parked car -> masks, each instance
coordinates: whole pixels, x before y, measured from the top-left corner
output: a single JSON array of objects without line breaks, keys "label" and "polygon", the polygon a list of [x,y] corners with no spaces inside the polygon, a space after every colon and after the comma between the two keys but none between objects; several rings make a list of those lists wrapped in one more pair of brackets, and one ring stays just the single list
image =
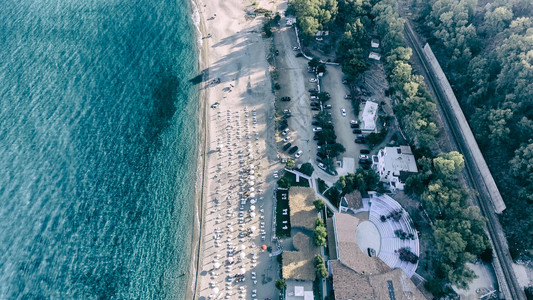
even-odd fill
[{"label": "parked car", "polygon": [[316,121],[312,121],[312,123],[311,124],[315,126],[320,125],[320,122]]},{"label": "parked car", "polygon": [[353,132],[355,134],[361,134],[362,133],[361,129],[354,129]]},{"label": "parked car", "polygon": [[350,124],[350,127],[353,128],[359,128],[359,124]]},{"label": "parked car", "polygon": [[273,176],[275,179],[279,178],[278,171],[275,171],[273,175]]},{"label": "parked car", "polygon": [[319,158],[325,159],[326,157],[326,155],[325,154],[321,152],[317,152],[317,157],[321,157]]},{"label": "parked car", "polygon": [[351,120],[350,123],[351,125],[358,124],[358,121],[356,120]]},{"label": "parked car", "polygon": [[325,170],[325,165],[322,163],[318,163],[318,165],[317,165],[320,169]]},{"label": "parked car", "polygon": [[295,47],[294,45],[293,50],[296,51],[300,50],[300,48],[296,46]]},{"label": "parked car", "polygon": [[284,138],[283,141],[284,142],[288,142],[288,141],[292,139],[290,138],[292,137],[288,136]]},{"label": "parked car", "polygon": [[284,145],[282,149],[284,150],[282,151],[285,151],[290,148],[292,144],[290,143],[288,143]]},{"label": "parked car", "polygon": [[372,163],[373,162],[369,159],[359,159],[359,164],[362,165],[371,165]]},{"label": "parked car", "polygon": [[303,54],[300,52],[295,55],[297,57],[303,57]]},{"label": "parked car", "polygon": [[366,140],[363,138],[356,138],[355,141],[355,143],[362,144],[366,143]]},{"label": "parked car", "polygon": [[315,127],[314,129],[313,127],[313,132],[318,132],[322,131],[322,127]]},{"label": "parked car", "polygon": [[370,151],[368,149],[360,149],[360,154],[368,154],[366,155],[370,154]]},{"label": "parked car", "polygon": [[286,96],[287,97],[283,97],[282,96],[281,101],[289,101],[292,99],[290,97]]},{"label": "parked car", "polygon": [[309,105],[314,106],[320,106],[319,102],[313,102],[315,101],[309,103],[311,104]]},{"label": "parked car", "polygon": [[319,157],[316,157],[316,161],[320,163],[323,163],[323,159]]},{"label": "parked car", "polygon": [[361,159],[364,160],[368,160],[369,159],[368,155],[364,154],[360,154],[359,157],[360,161]]},{"label": "parked car", "polygon": [[290,154],[294,154],[297,150],[298,152],[298,146],[294,146],[290,149],[289,149],[288,153]]},{"label": "parked car", "polygon": [[317,92],[319,91],[315,88],[312,88],[307,91],[311,92]]},{"label": "parked car", "polygon": [[298,158],[303,154],[303,151],[301,150],[299,151],[295,154],[295,157]]},{"label": "parked car", "polygon": [[313,140],[319,140],[319,136],[315,135],[313,138]]},{"label": "parked car", "polygon": [[309,79],[309,81],[310,82],[314,83],[318,81],[318,79],[316,78],[313,78]]},{"label": "parked car", "polygon": [[328,104],[323,107],[326,109],[331,109],[332,107],[332,105]]},{"label": "parked car", "polygon": [[341,108],[341,113],[343,117],[346,117],[346,110],[343,108]]},{"label": "parked car", "polygon": [[290,132],[289,128],[285,128],[281,133],[284,137],[286,135]]},{"label": "parked car", "polygon": [[352,99],[352,96],[347,94],[347,95],[344,96],[345,99]]},{"label": "parked car", "polygon": [[312,109],[310,110],[319,111],[320,109],[321,108],[314,106],[310,108]]}]

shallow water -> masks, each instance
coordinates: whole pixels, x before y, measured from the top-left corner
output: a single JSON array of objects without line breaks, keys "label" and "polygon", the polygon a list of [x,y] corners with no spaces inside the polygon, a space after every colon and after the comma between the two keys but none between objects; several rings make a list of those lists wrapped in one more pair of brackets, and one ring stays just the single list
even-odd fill
[{"label": "shallow water", "polygon": [[0,11],[0,100],[0,292],[1,298],[92,299],[96,298],[135,299],[183,298],[188,276],[197,148],[197,89],[187,81],[197,73],[197,52],[189,2],[183,0],[163,1],[42,0],[3,1]]}]

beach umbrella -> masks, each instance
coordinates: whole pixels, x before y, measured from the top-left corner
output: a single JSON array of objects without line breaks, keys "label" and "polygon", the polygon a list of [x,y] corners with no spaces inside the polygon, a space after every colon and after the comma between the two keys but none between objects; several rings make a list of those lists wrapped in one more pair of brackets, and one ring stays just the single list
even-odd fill
[{"label": "beach umbrella", "polygon": [[240,253],[240,258],[243,259],[245,258],[245,253],[243,252]]},{"label": "beach umbrella", "polygon": [[254,211],[256,207],[253,205],[250,206],[250,211]]},{"label": "beach umbrella", "polygon": [[249,189],[250,192],[254,192],[255,190],[255,188],[251,187]]},{"label": "beach umbrella", "polygon": [[251,198],[255,198],[255,193],[250,193],[249,197]]},{"label": "beach umbrella", "polygon": [[261,247],[262,250],[267,250],[267,246],[263,244]]},{"label": "beach umbrella", "polygon": [[241,245],[241,250],[245,250],[246,248],[246,246],[245,245]]},{"label": "beach umbrella", "polygon": [[249,181],[249,185],[251,186],[255,185],[255,182],[253,181]]},{"label": "beach umbrella", "polygon": [[229,257],[228,259],[228,263],[229,261],[230,263],[234,261],[233,257]]},{"label": "beach umbrella", "polygon": [[256,227],[255,226],[251,226],[250,229],[251,231],[255,231],[256,229]]},{"label": "beach umbrella", "polygon": [[255,204],[257,201],[255,199],[251,199],[250,202],[251,204]]},{"label": "beach umbrella", "polygon": [[252,163],[250,166],[250,169],[254,169],[255,167]]},{"label": "beach umbrella", "polygon": [[249,170],[251,171],[248,173],[253,174],[255,173],[254,170]]},{"label": "beach umbrella", "polygon": [[214,268],[216,269],[220,268],[220,264],[218,262],[214,264]]},{"label": "beach umbrella", "polygon": [[246,269],[245,268],[241,268],[240,271],[241,274],[245,274],[246,273]]},{"label": "beach umbrella", "polygon": [[212,290],[213,294],[218,294],[219,293],[219,289],[216,287],[215,286]]},{"label": "beach umbrella", "polygon": [[254,180],[255,178],[256,177],[252,175],[250,176],[249,177],[250,180]]},{"label": "beach umbrella", "polygon": [[253,218],[257,215],[253,212],[251,212],[250,215],[251,218]]}]

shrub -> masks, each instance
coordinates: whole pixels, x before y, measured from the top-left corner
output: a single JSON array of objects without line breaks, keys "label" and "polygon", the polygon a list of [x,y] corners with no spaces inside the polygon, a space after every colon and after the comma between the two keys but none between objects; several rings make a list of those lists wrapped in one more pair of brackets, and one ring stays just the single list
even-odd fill
[{"label": "shrub", "polygon": [[325,206],[325,202],[321,199],[316,199],[313,203],[317,211],[319,211],[319,212],[323,210]]},{"label": "shrub", "polygon": [[400,260],[409,262],[415,264],[418,260],[418,256],[411,252],[409,248],[400,248],[398,251],[400,258]]}]

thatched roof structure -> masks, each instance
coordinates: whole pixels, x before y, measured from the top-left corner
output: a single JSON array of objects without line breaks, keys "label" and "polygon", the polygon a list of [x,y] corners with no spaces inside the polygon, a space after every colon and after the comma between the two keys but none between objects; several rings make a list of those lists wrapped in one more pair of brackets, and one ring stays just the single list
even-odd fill
[{"label": "thatched roof structure", "polygon": [[291,218],[291,226],[304,228],[310,230],[314,230],[314,222],[317,216],[317,212],[314,206],[313,202],[316,198],[315,192],[312,188],[306,187],[291,187],[289,191],[289,203]]},{"label": "thatched roof structure", "polygon": [[312,239],[306,235],[298,232],[293,238],[293,244],[297,251],[283,251],[282,256],[282,274],[284,279],[305,280],[313,281],[316,277],[316,273],[314,265],[314,256],[319,253],[319,248],[314,245]]}]

